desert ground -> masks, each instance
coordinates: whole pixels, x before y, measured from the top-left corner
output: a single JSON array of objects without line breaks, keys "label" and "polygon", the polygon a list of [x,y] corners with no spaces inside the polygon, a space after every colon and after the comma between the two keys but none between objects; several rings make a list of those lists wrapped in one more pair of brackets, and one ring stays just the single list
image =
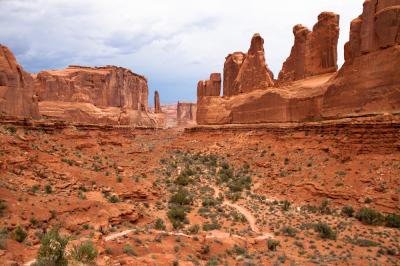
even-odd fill
[{"label": "desert ground", "polygon": [[77,245],[90,242],[96,248],[97,256],[88,264],[109,265],[399,265],[400,253],[399,211],[400,205],[400,151],[398,124],[381,119],[371,126],[367,122],[334,122],[323,126],[310,123],[299,129],[284,126],[258,127],[252,129],[199,127],[184,130],[176,128],[164,130],[126,129],[86,129],[70,126],[65,127],[33,128],[4,124],[0,125],[0,178],[1,212],[0,265],[29,265],[34,264],[44,234],[54,228],[59,228],[59,235],[68,239],[67,252]]}]

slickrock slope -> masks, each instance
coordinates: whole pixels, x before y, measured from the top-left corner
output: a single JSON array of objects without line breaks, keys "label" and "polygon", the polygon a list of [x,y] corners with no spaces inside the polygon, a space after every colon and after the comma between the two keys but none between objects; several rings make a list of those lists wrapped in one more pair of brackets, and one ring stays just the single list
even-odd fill
[{"label": "slickrock slope", "polygon": [[285,82],[303,79],[311,76],[328,73],[337,72],[337,47],[339,35],[339,15],[329,12],[323,12],[318,17],[318,21],[314,26],[312,32],[301,24],[294,26],[293,31],[295,41],[289,57],[284,63],[278,78],[279,82]]},{"label": "slickrock slope", "polygon": [[16,59],[12,53],[7,47],[0,44],[0,115],[23,117],[36,117],[39,115],[37,101],[37,97],[35,96],[32,77],[17,63]]},{"label": "slickrock slope", "polygon": [[196,120],[197,106],[195,103],[177,102],[177,122],[179,126],[183,126],[194,125],[196,124]]},{"label": "slickrock slope", "polygon": [[136,74],[127,69],[113,66],[99,67],[94,67],[71,66],[63,70],[49,71],[42,71],[36,76],[35,86],[39,96],[39,109],[42,116],[60,119],[71,122],[90,123],[102,123],[116,125],[126,125],[157,126],[158,122],[156,117],[148,113],[148,91],[147,80],[142,76]]},{"label": "slickrock slope", "polygon": [[[385,1],[369,0],[365,2],[363,14],[352,22],[351,27],[350,40],[345,47],[345,65],[336,73],[336,50],[338,31],[338,16],[332,13],[324,12],[319,16],[319,20],[311,32],[300,26],[295,26],[295,32],[296,40],[290,56],[283,66],[277,85],[270,87],[266,86],[253,91],[230,97],[204,97],[198,98],[198,106],[197,121],[198,125],[217,124],[251,124],[275,122],[301,122],[390,113],[396,114],[400,113],[400,1]],[[234,64],[240,65],[240,56],[237,54],[228,56],[225,66],[234,69]],[[224,88],[224,96],[233,96],[237,91]],[[231,77],[228,70],[228,76],[223,79],[228,80],[227,84],[231,84]]]},{"label": "slickrock slope", "polygon": [[330,117],[342,116],[347,114],[360,115],[379,112],[400,112],[400,0],[385,1],[383,0],[369,0],[364,3],[364,9],[362,15],[351,22],[350,41],[345,45],[345,64],[339,71],[334,79],[328,84],[328,88],[323,98],[323,116]]}]

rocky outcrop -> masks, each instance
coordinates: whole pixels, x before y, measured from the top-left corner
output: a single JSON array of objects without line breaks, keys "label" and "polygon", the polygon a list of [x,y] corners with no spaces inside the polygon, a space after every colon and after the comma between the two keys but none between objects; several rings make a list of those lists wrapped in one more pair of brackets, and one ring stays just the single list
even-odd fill
[{"label": "rocky outcrop", "polygon": [[154,112],[156,113],[160,113],[162,112],[161,109],[159,94],[160,93],[156,90],[154,93]]},{"label": "rocky outcrop", "polygon": [[336,76],[327,86],[328,88],[323,98],[323,108],[322,112],[324,117],[357,116],[368,114],[387,112],[400,112],[400,9],[400,0],[365,0],[363,14],[351,22],[350,39],[345,46],[345,63]]},{"label": "rocky outcrop", "polygon": [[37,98],[34,92],[33,80],[31,76],[17,63],[16,59],[12,53],[7,47],[0,44],[0,115],[20,117],[38,117],[39,113],[38,109]]},{"label": "rocky outcrop", "polygon": [[337,71],[337,47],[339,35],[339,15],[329,12],[323,12],[318,17],[318,21],[314,26],[312,31],[300,24],[293,27],[293,32],[295,39],[290,55],[283,65],[282,69],[279,74],[278,80],[280,83],[293,81],[303,79],[308,77]]},{"label": "rocky outcrop", "polygon": [[185,126],[192,125],[196,124],[196,120],[197,106],[195,103],[177,102],[177,122],[179,126]]},{"label": "rocky outcrop", "polygon": [[157,126],[158,122],[157,118],[148,113],[148,91],[147,80],[142,76],[136,74],[127,69],[113,66],[95,67],[71,66],[63,70],[43,71],[36,76],[35,87],[39,97],[39,108],[41,116],[59,119],[71,122],[120,125]]},{"label": "rocky outcrop", "polygon": [[197,91],[197,96],[198,98],[208,96],[220,96],[221,92],[221,74],[219,73],[212,73],[210,76],[209,80],[203,80],[198,82]]},{"label": "rocky outcrop", "polygon": [[263,38],[258,34],[254,34],[251,41],[251,45],[247,54],[236,52],[227,56],[224,66],[224,96],[232,96],[237,94],[250,92],[259,89],[264,89],[273,85],[273,74],[268,68],[265,61],[264,42]]},{"label": "rocky outcrop", "polygon": [[[338,32],[338,16],[329,12],[322,13],[312,32],[299,25],[294,28],[296,40],[291,55],[285,63],[279,77],[279,83],[273,87],[267,87],[262,90],[255,90],[235,95],[238,91],[223,87],[227,97],[203,97],[198,99],[197,124],[255,124],[262,123],[318,121],[329,119],[333,120],[349,117],[360,117],[387,113],[400,114],[400,0],[367,0],[364,4],[363,14],[351,23],[350,41],[345,45],[345,63],[340,70],[336,73],[336,48]],[[227,57],[226,66],[235,69],[233,55]],[[247,57],[240,68],[238,76],[244,67]],[[228,85],[233,78],[227,77]]]}]

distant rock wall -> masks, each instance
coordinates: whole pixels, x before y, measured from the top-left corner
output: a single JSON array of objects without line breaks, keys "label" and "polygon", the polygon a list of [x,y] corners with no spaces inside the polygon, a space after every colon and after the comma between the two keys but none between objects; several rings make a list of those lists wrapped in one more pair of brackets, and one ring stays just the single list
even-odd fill
[{"label": "distant rock wall", "polygon": [[17,63],[16,59],[12,53],[7,47],[0,44],[0,115],[20,117],[38,117],[39,113],[36,95],[34,91],[33,80],[29,73],[25,72],[21,66]]},{"label": "distant rock wall", "polygon": [[197,91],[197,96],[198,98],[208,96],[220,96],[221,92],[221,74],[219,73],[212,73],[210,76],[209,80],[202,80],[198,82]]},{"label": "distant rock wall", "polygon": [[283,65],[282,69],[279,74],[278,79],[279,83],[294,81],[321,74],[336,72],[337,70],[337,47],[339,35],[339,15],[329,12],[323,12],[318,17],[318,21],[314,26],[312,32],[301,24],[294,26],[293,31],[295,39],[290,55]]},{"label": "distant rock wall", "polygon": [[192,125],[196,124],[196,120],[197,106],[195,103],[177,102],[177,122],[179,126],[185,126]]}]

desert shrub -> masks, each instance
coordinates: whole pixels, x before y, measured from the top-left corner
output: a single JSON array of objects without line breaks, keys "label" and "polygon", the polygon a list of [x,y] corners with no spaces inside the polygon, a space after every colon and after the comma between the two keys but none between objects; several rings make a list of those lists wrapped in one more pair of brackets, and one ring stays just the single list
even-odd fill
[{"label": "desert shrub", "polygon": [[7,239],[8,231],[6,230],[5,230],[0,231],[0,250],[6,250],[7,248]]},{"label": "desert shrub", "polygon": [[215,199],[211,197],[206,197],[208,198],[203,198],[202,202],[202,206],[205,207],[212,207],[217,205],[218,203],[216,199],[215,201]]},{"label": "desert shrub", "polygon": [[53,192],[52,187],[50,184],[48,184],[45,186],[45,190],[46,194],[51,194]]},{"label": "desert shrub", "polygon": [[16,240],[16,241],[21,243],[22,242],[26,239],[27,235],[27,233],[22,227],[18,225],[14,231],[13,232],[13,239]]},{"label": "desert shrub", "polygon": [[186,185],[190,184],[191,180],[188,176],[180,174],[175,180],[174,183],[178,185],[184,186],[188,186]]},{"label": "desert shrub", "polygon": [[160,218],[158,218],[155,223],[155,229],[160,230],[165,230],[166,228],[166,227],[163,220]]},{"label": "desert shrub", "polygon": [[191,226],[188,228],[188,233],[191,234],[197,234],[199,232],[200,228],[201,227],[197,224],[195,224]]},{"label": "desert shrub", "polygon": [[182,207],[173,207],[168,211],[167,215],[170,221],[175,229],[181,228],[186,219],[186,213],[184,208]]},{"label": "desert shrub", "polygon": [[41,245],[39,249],[36,261],[35,266],[64,266],[69,265],[65,256],[65,247],[67,246],[69,239],[64,237],[60,236],[58,228],[55,228],[50,231],[46,233],[43,237],[41,241]]},{"label": "desert shrub", "polygon": [[201,247],[200,253],[203,254],[209,254],[210,250],[210,246],[209,245],[205,245]]},{"label": "desert shrub", "polygon": [[398,228],[400,229],[400,215],[394,214],[388,214],[385,219],[385,224],[387,227]]},{"label": "desert shrub", "polygon": [[206,231],[216,230],[221,228],[221,224],[220,226],[216,221],[212,221],[212,223],[207,223],[203,224],[203,230]]},{"label": "desert shrub", "polygon": [[232,247],[232,252],[238,255],[245,255],[247,253],[246,249],[243,248],[235,244],[233,248]]},{"label": "desert shrub", "polygon": [[123,252],[128,255],[135,256],[137,256],[137,253],[135,252],[130,244],[126,244],[123,248]]},{"label": "desert shrub", "polygon": [[282,208],[284,211],[288,211],[290,207],[291,203],[287,200],[286,200],[282,202]]},{"label": "desert shrub", "polygon": [[109,197],[108,200],[110,203],[118,203],[120,200],[118,196],[117,195],[113,195]]},{"label": "desert shrub", "polygon": [[330,211],[329,204],[330,204],[329,200],[325,198],[322,202],[319,208],[320,213],[323,214],[331,214],[331,209]]},{"label": "desert shrub", "polygon": [[342,209],[342,214],[348,217],[353,217],[354,213],[354,210],[352,206],[344,206]]},{"label": "desert shrub", "polygon": [[377,211],[374,210],[369,208],[363,208],[359,210],[360,211],[356,214],[356,218],[361,222],[364,224],[371,225],[379,225],[383,224],[384,220],[385,220],[383,215]]},{"label": "desert shrub", "polygon": [[192,200],[191,196],[190,196],[188,191],[186,189],[180,188],[175,194],[171,196],[170,201],[170,203],[176,204],[182,206],[191,204]]},{"label": "desert shrub", "polygon": [[297,230],[295,228],[288,226],[284,226],[281,230],[282,233],[287,236],[294,237],[296,236]]},{"label": "desert shrub", "polygon": [[74,246],[71,251],[71,256],[75,261],[84,263],[88,264],[93,263],[98,254],[97,250],[92,241],[87,241],[85,242],[84,242],[79,245],[74,245]]},{"label": "desert shrub", "polygon": [[323,239],[330,239],[335,240],[336,238],[336,234],[328,224],[324,223],[318,223],[314,225],[314,230],[319,233],[319,236]]},{"label": "desert shrub", "polygon": [[270,251],[276,251],[278,246],[280,245],[280,242],[277,240],[272,239],[268,239],[267,242],[267,246]]},{"label": "desert shrub", "polygon": [[5,202],[6,201],[0,200],[0,216],[4,214],[3,213],[7,208],[7,206]]}]

